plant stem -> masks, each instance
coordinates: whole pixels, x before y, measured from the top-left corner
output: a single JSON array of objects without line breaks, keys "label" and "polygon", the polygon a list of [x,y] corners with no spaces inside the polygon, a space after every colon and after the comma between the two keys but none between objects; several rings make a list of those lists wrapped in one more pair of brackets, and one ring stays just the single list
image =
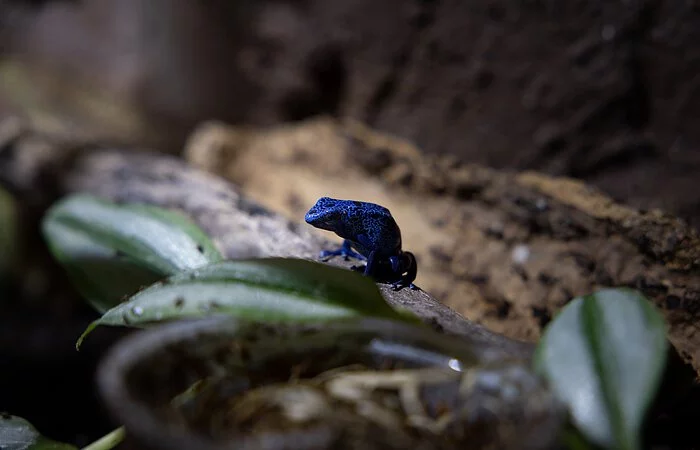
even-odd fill
[{"label": "plant stem", "polygon": [[123,427],[120,427],[85,447],[81,450],[108,450],[113,448],[123,441],[125,435]]}]

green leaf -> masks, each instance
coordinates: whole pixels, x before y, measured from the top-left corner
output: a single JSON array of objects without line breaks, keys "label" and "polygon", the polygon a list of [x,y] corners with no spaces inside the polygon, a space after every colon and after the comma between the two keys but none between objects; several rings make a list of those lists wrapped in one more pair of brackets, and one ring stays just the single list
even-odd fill
[{"label": "green leaf", "polygon": [[82,448],[81,450],[110,450],[116,447],[121,443],[122,443],[125,437],[125,431],[123,427],[119,427],[96,441]]},{"label": "green leaf", "polygon": [[572,300],[548,326],[538,346],[535,359],[538,368],[549,380],[558,397],[568,405],[574,423],[585,436],[597,445],[622,449],[638,449],[640,445],[639,431],[647,409],[655,394],[664,368],[667,348],[665,322],[649,301],[637,292],[627,289],[605,289],[594,294]]},{"label": "green leaf", "polygon": [[268,258],[264,259],[227,261],[210,265],[190,272],[175,275],[136,294],[127,301],[106,312],[102,317],[91,324],[78,341],[78,347],[86,335],[99,325],[122,326],[144,326],[155,322],[220,314],[258,321],[296,321],[334,319],[358,316],[370,316],[417,322],[417,320],[395,310],[385,302],[374,282],[369,278],[348,270],[306,260],[287,258]]},{"label": "green leaf", "polygon": [[68,444],[57,442],[42,436],[29,422],[22,418],[4,413],[0,413],[0,449],[5,450],[76,450],[76,447]]},{"label": "green leaf", "polygon": [[206,265],[224,259],[203,231],[183,215],[156,207],[136,204],[120,205],[85,195],[74,195],[56,204],[49,211],[43,221],[43,232],[53,255],[66,269],[77,288],[98,311],[103,312],[116,305],[126,296],[167,276]]}]

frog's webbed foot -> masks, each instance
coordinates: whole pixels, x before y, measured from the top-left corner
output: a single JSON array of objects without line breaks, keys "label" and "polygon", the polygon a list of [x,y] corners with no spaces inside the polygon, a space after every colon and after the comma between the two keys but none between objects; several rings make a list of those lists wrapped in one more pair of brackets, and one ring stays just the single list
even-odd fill
[{"label": "frog's webbed foot", "polygon": [[392,289],[396,291],[398,291],[405,287],[409,287],[412,290],[420,290],[420,288],[416,286],[413,282],[407,282],[407,280],[402,279],[395,282],[391,283]]},{"label": "frog's webbed foot", "polygon": [[324,262],[335,256],[342,256],[347,261],[351,258],[362,260],[366,259],[365,257],[352,249],[349,241],[345,240],[340,248],[336,250],[327,250],[321,251],[319,256]]}]

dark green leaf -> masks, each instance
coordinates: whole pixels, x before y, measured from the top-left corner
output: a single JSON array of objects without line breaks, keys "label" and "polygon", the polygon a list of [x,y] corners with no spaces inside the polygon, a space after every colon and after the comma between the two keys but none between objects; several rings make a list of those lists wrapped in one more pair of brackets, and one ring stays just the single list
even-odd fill
[{"label": "dark green leaf", "polygon": [[221,256],[205,233],[183,215],[151,206],[139,205],[120,205],[104,201],[91,196],[77,195],[63,200],[50,209],[43,222],[43,231],[53,255],[67,270],[72,280],[81,292],[96,309],[103,312],[119,303],[124,297],[162,278],[184,270],[189,270],[222,260]]},{"label": "dark green leaf", "polygon": [[646,411],[657,390],[664,367],[666,355],[666,329],[663,319],[650,302],[638,293],[628,289],[606,289],[585,297],[574,299],[547,328],[537,350],[535,363],[549,380],[558,397],[568,405],[575,424],[587,438],[598,445],[623,449],[639,449],[639,431]]},{"label": "dark green leaf", "polygon": [[267,259],[229,261],[213,264],[190,272],[176,275],[136,294],[130,300],[115,307],[108,311],[88,328],[78,343],[95,327],[101,325],[121,326],[125,325],[142,326],[155,322],[217,314],[229,315],[256,321],[295,321],[333,319],[357,316],[371,316],[413,321],[413,317],[398,312],[387,304],[373,281],[369,278],[351,271],[302,259],[271,258]]},{"label": "dark green leaf", "polygon": [[16,416],[0,413],[0,449],[5,450],[74,450],[77,448],[68,444],[57,442],[44,437],[26,420]]}]

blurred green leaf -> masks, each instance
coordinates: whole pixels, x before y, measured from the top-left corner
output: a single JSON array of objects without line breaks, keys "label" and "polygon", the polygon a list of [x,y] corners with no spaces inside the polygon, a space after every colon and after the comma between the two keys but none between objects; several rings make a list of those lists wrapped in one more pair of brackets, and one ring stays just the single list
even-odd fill
[{"label": "blurred green leaf", "polygon": [[81,450],[110,450],[116,447],[122,443],[125,437],[125,431],[123,427],[119,427],[96,441],[82,448]]},{"label": "blurred green leaf", "polygon": [[106,312],[102,317],[91,324],[78,341],[78,347],[86,335],[99,325],[122,326],[143,326],[156,322],[217,314],[228,315],[255,321],[296,321],[334,319],[358,316],[369,316],[416,322],[416,318],[395,310],[387,304],[373,281],[369,278],[351,271],[302,259],[282,258],[228,261],[217,263],[192,271],[175,275],[136,294],[127,301]]},{"label": "blurred green leaf", "polygon": [[3,413],[0,413],[0,449],[5,450],[76,450],[76,447],[68,444],[57,442],[42,436],[29,422],[22,418]]},{"label": "blurred green leaf", "polygon": [[538,346],[535,358],[536,366],[547,378],[560,399],[568,405],[574,424],[593,443],[609,448],[636,449],[640,447],[639,431],[647,409],[656,393],[665,364],[667,346],[665,322],[651,303],[639,293],[628,289],[606,289],[590,295],[572,300],[548,326]]},{"label": "blurred green leaf", "polygon": [[152,206],[134,204],[120,205],[85,195],[75,195],[61,201],[50,209],[43,221],[43,233],[54,256],[66,269],[73,282],[90,303],[99,311],[103,312],[116,305],[126,296],[167,276],[206,265],[223,259],[207,235],[184,215]]}]

